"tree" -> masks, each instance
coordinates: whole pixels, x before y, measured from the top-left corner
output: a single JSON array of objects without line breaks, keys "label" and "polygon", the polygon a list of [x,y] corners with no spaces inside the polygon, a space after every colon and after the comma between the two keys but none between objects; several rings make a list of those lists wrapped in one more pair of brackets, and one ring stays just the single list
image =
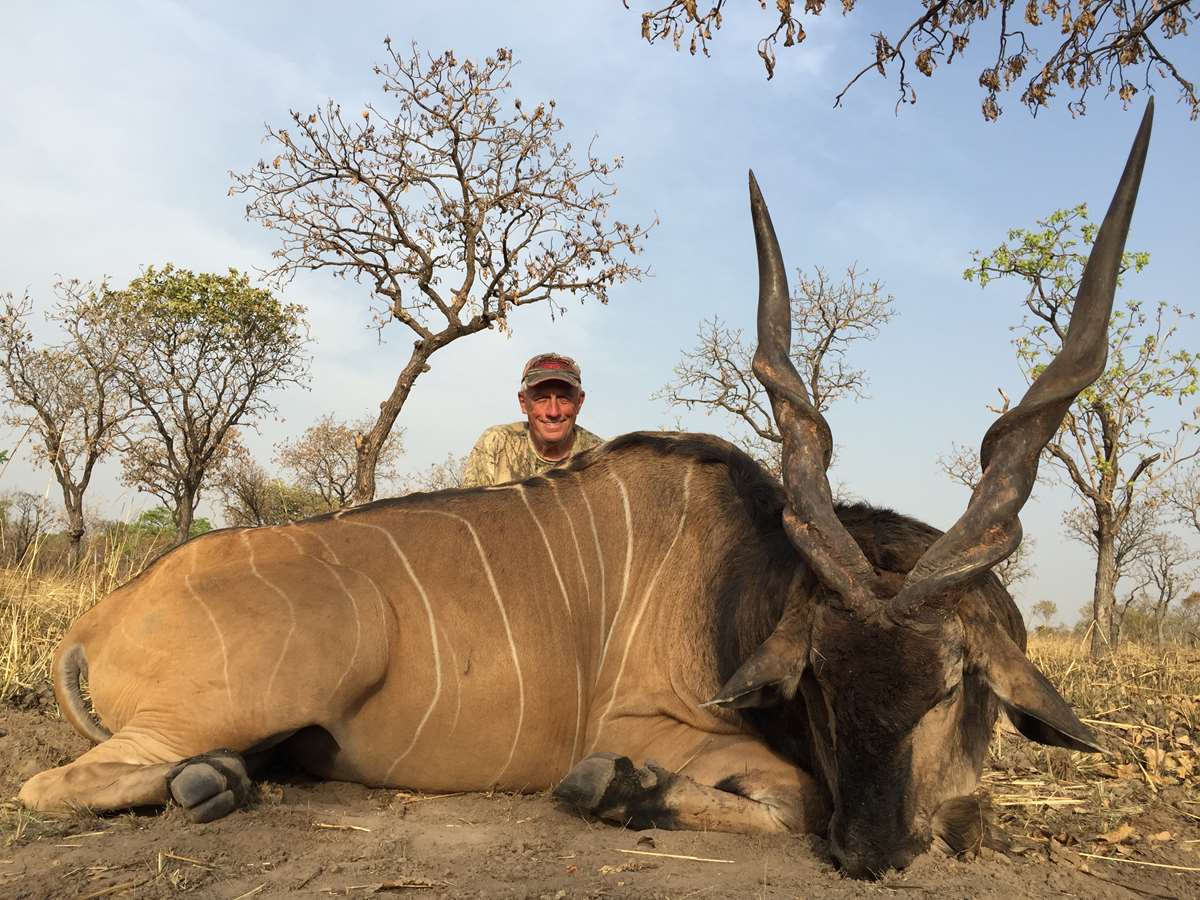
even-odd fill
[{"label": "tree", "polygon": [[467,455],[457,456],[451,453],[441,462],[432,464],[428,468],[412,474],[404,479],[400,494],[408,494],[418,492],[433,492],[461,487],[465,476]]},{"label": "tree", "polygon": [[36,349],[27,320],[33,306],[27,293],[19,301],[6,294],[0,322],[0,368],[14,412],[8,416],[9,423],[32,430],[40,438],[41,452],[36,458],[50,467],[62,492],[71,566],[78,564],[85,530],[84,499],[97,463],[110,452],[129,408],[117,382],[118,363],[126,353],[126,340],[112,312],[108,285],[95,286],[71,280],[56,283],[59,302],[47,315],[47,320],[57,324],[66,338],[60,344]]},{"label": "tree", "polygon": [[[277,459],[280,465],[293,476],[297,486],[322,498],[328,508],[340,509],[352,504],[358,460],[357,440],[374,424],[368,419],[359,419],[352,422],[341,422],[328,413],[293,441],[285,442],[279,447]],[[394,477],[399,459],[403,453],[402,430],[389,434],[376,457],[374,475],[376,479]]]},{"label": "tree", "polygon": [[1042,619],[1042,628],[1049,628],[1052,620],[1057,614],[1057,606],[1053,601],[1047,600],[1040,600],[1033,605],[1032,611],[1033,615]]},{"label": "tree", "polygon": [[0,548],[5,565],[20,565],[46,534],[52,519],[43,496],[24,491],[14,491],[0,497]]},{"label": "tree", "polygon": [[[1160,401],[1181,401],[1197,393],[1197,355],[1171,347],[1180,321],[1191,316],[1163,302],[1151,307],[1131,299],[1114,311],[1109,332],[1109,369],[1077,398],[1045,452],[1059,478],[1075,492],[1080,504],[1076,521],[1068,517],[1069,533],[1092,546],[1097,556],[1093,600],[1092,654],[1100,655],[1118,639],[1119,623],[1114,617],[1115,591],[1123,565],[1118,550],[1135,521],[1130,516],[1146,514],[1153,481],[1197,453],[1183,442],[1195,429],[1186,421],[1173,430],[1157,428],[1151,423]],[[984,286],[996,280],[1015,279],[1026,286],[1023,321],[1015,330],[1014,345],[1022,375],[1031,383],[1058,351],[1066,333],[1087,250],[1096,236],[1083,205],[1038,220],[1037,229],[1011,229],[1006,242],[987,254],[976,252],[963,277]],[[1120,272],[1139,271],[1149,263],[1148,253],[1125,252]]]},{"label": "tree", "polygon": [[302,307],[281,303],[269,291],[251,286],[247,277],[231,269],[227,275],[197,274],[168,265],[161,270],[149,267],[114,298],[116,310],[128,332],[128,353],[120,368],[120,377],[133,402],[138,425],[125,436],[122,461],[126,483],[153,494],[173,513],[179,543],[189,538],[194,513],[209,471],[222,460],[230,430],[275,411],[265,396],[269,390],[304,381],[308,363],[302,354],[308,339]]},{"label": "tree", "polygon": [[235,174],[231,192],[248,194],[247,217],[277,232],[282,241],[273,275],[286,280],[302,269],[325,270],[367,284],[378,307],[378,326],[396,322],[413,332],[413,348],[371,428],[357,436],[355,503],[373,499],[378,458],[412,387],[436,351],[459,339],[493,327],[507,331],[511,311],[544,301],[559,315],[564,295],[607,302],[609,287],[644,274],[626,258],[639,252],[648,229],[608,219],[615,188],[610,179],[622,160],[603,161],[588,148],[582,163],[576,163],[570,143],[560,143],[561,124],[553,99],[531,107],[514,98],[512,112],[505,108],[516,63],[510,50],[502,49],[479,64],[448,51],[439,56],[398,53],[385,38],[387,62],[375,68],[391,107],[368,104],[358,113],[347,114],[332,100],[313,113],[292,112],[294,131],[268,127],[266,139],[276,154],[244,175]]},{"label": "tree", "polygon": [[1178,537],[1166,532],[1160,531],[1154,534],[1150,549],[1139,561],[1139,566],[1144,576],[1145,593],[1150,611],[1157,643],[1161,645],[1165,642],[1164,627],[1168,611],[1172,602],[1186,594],[1196,574],[1187,564],[1197,557]]},{"label": "tree", "polygon": [[[810,388],[814,405],[823,413],[834,402],[848,396],[863,398],[868,381],[865,371],[850,367],[846,355],[854,342],[874,339],[893,315],[893,298],[878,281],[869,281],[851,264],[843,281],[834,284],[824,269],[817,267],[811,277],[800,271],[791,299],[793,333],[792,358]],[[777,475],[782,443],[765,393],[750,369],[754,349],[745,343],[740,329],[731,329],[716,318],[700,324],[697,347],[685,353],[674,369],[676,378],[653,396],[689,409],[699,406],[707,412],[723,411],[740,427],[750,429],[738,439],[744,449]]]},{"label": "tree", "polygon": [[[1116,93],[1126,105],[1140,89],[1151,89],[1154,76],[1176,84],[1193,121],[1200,115],[1200,102],[1194,84],[1185,77],[1167,55],[1166,41],[1188,36],[1188,29],[1200,16],[1200,6],[1191,0],[953,0],[909,0],[912,19],[890,36],[878,32],[871,35],[872,47],[863,66],[834,99],[837,106],[860,77],[873,70],[887,78],[889,64],[896,68],[900,104],[916,102],[917,93],[909,77],[909,61],[922,76],[931,77],[939,64],[950,65],[979,33],[990,34],[994,56],[977,78],[984,91],[983,116],[992,121],[1002,112],[997,100],[1000,93],[1023,83],[1021,100],[1035,115],[1064,87],[1076,97],[1067,104],[1073,115],[1084,114],[1089,91],[1102,85],[1107,94]],[[651,43],[670,38],[678,51],[686,37],[690,54],[709,53],[708,45],[722,25],[728,0],[667,0],[661,7],[641,13],[642,37]],[[777,0],[769,14],[778,18],[774,28],[757,45],[769,79],[773,76],[780,36],[784,47],[798,46],[808,35],[798,15],[821,16],[828,4],[822,0],[798,0]],[[844,16],[857,8],[856,0],[840,0]]]},{"label": "tree", "polygon": [[238,443],[226,453],[216,473],[214,484],[223,501],[225,522],[229,525],[254,527],[286,523],[330,511],[331,507],[320,494],[271,476],[255,462],[244,445]]},{"label": "tree", "polygon": [[[175,513],[170,509],[164,506],[144,510],[129,526],[129,530],[142,534],[155,537],[170,537],[176,529]],[[189,536],[193,537],[213,530],[211,523],[207,518],[201,517],[194,517],[190,524]]]}]

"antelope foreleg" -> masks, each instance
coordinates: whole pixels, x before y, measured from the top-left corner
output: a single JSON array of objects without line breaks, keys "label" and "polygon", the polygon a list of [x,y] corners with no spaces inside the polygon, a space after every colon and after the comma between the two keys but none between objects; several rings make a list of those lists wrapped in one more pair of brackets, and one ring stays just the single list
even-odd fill
[{"label": "antelope foreleg", "polygon": [[781,780],[753,772],[725,777],[718,785],[708,785],[680,773],[670,771],[648,761],[639,768],[628,757],[599,752],[582,760],[553,791],[558,798],[598,817],[636,829],[647,828],[718,831],[740,833],[789,832],[824,832],[829,816],[827,803],[813,782],[802,772]]},{"label": "antelope foreleg", "polygon": [[45,812],[110,811],[134,807],[163,805],[172,799],[179,803],[193,822],[205,822],[224,816],[244,803],[251,785],[243,758],[233,751],[214,751],[182,760],[162,761],[162,756],[141,745],[137,738],[119,733],[69,764],[39,773],[24,784],[19,793],[19,800],[29,808]]}]

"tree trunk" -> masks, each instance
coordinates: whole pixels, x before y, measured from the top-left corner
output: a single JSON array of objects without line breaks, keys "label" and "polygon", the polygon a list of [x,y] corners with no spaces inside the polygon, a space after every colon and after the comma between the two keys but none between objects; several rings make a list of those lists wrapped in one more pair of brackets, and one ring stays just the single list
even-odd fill
[{"label": "tree trunk", "polygon": [[190,536],[190,531],[193,521],[196,498],[194,493],[188,493],[179,499],[175,513],[177,532],[175,544],[177,546],[187,541]]},{"label": "tree trunk", "polygon": [[355,483],[352,495],[352,503],[356,505],[369,502],[374,499],[376,490],[375,472],[379,454],[417,378],[429,369],[427,362],[436,349],[453,339],[452,337],[444,341],[436,343],[424,340],[417,341],[410,359],[398,377],[390,395],[380,406],[380,415],[372,429],[365,435],[356,435],[356,460]]},{"label": "tree trunk", "polygon": [[1095,659],[1115,651],[1119,635],[1120,624],[1115,615],[1115,587],[1117,578],[1115,536],[1114,530],[1101,524],[1097,531],[1097,561],[1094,588],[1090,654]]},{"label": "tree trunk", "polygon": [[74,508],[66,507],[65,514],[69,540],[68,553],[68,565],[73,570],[78,568],[82,557],[82,542],[85,532],[82,504]]}]

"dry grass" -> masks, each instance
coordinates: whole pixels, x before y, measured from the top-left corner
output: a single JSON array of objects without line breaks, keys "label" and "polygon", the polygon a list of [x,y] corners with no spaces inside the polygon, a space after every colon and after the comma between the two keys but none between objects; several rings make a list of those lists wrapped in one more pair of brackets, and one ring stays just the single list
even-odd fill
[{"label": "dry grass", "polygon": [[1089,658],[1086,644],[1065,635],[1031,636],[1028,655],[1060,691],[1108,751],[1103,756],[1037,746],[1004,727],[998,728],[983,785],[1006,832],[1047,852],[1078,846],[1081,854],[1088,844],[1104,858],[1183,861],[1200,865],[1196,839],[1200,837],[1200,650],[1172,647],[1158,648],[1130,645],[1103,659]]},{"label": "dry grass", "polygon": [[0,568],[0,702],[6,702],[23,692],[41,689],[48,683],[51,657],[60,638],[74,620],[128,578],[129,573],[139,571],[162,547],[154,544],[118,542],[99,547],[74,573],[45,572],[36,553],[29,554],[19,567]]}]

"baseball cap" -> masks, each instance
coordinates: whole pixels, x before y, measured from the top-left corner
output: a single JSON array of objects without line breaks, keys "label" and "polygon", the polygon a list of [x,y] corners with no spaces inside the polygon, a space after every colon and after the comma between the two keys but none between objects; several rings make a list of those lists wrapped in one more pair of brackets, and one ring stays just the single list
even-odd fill
[{"label": "baseball cap", "polygon": [[569,357],[555,353],[541,353],[528,360],[523,370],[521,384],[523,390],[549,380],[557,380],[562,381],[578,389],[582,389],[580,368],[576,362]]}]

